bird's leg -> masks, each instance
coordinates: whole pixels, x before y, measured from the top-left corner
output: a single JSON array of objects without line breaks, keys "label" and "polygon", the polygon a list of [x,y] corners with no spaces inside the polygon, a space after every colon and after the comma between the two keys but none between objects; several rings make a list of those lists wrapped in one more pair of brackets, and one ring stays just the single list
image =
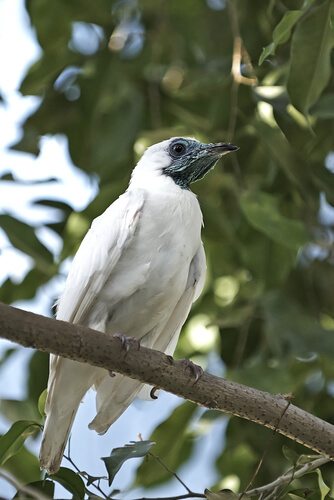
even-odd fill
[{"label": "bird's leg", "polygon": [[136,348],[136,350],[139,350],[140,348],[140,343],[138,339],[134,337],[127,337],[121,334],[115,334],[114,337],[118,338],[121,342],[122,343],[122,347],[125,351],[125,355],[126,355],[130,348],[130,346],[132,346]]},{"label": "bird's leg", "polygon": [[194,383],[196,383],[202,376],[204,372],[202,367],[198,365],[197,365],[187,358],[185,359],[176,360],[175,363],[181,363],[186,367],[184,368],[189,368],[192,372],[195,379]]}]

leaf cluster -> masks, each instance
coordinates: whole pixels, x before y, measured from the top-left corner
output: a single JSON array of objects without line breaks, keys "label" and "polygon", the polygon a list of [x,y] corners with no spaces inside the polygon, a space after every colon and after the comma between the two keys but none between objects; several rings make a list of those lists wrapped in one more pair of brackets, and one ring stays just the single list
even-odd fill
[{"label": "leaf cluster", "polygon": [[[208,276],[203,295],[195,305],[179,343],[177,355],[197,358],[211,370],[212,353],[219,353],[219,371],[230,379],[274,393],[294,393],[294,403],[332,423],[334,364],[333,241],[334,207],[333,147],[334,129],[333,31],[334,9],[332,0],[306,0],[258,2],[254,0],[179,1],[149,0],[48,2],[44,0],[26,0],[26,6],[42,52],[40,59],[30,68],[20,88],[21,94],[39,96],[40,106],[23,124],[23,136],[13,149],[38,155],[41,135],[65,134],[71,159],[84,172],[99,179],[99,195],[82,213],[75,213],[69,204],[43,199],[34,202],[62,210],[61,220],[48,226],[64,240],[62,252],[56,259],[36,236],[36,227],[8,214],[0,215],[0,223],[12,245],[33,258],[34,266],[19,285],[8,279],[0,289],[0,300],[8,303],[34,297],[40,286],[61,272],[61,263],[75,252],[92,219],[101,213],[126,187],[131,169],[147,145],[176,135],[190,135],[207,142],[227,140],[240,146],[238,153],[229,157],[193,189],[199,197],[205,220],[203,235],[208,264]],[[217,490],[234,477],[240,492],[248,484],[269,438],[268,431],[233,417],[227,424],[226,441],[216,443]],[[221,417],[212,412],[197,415],[193,435],[186,434],[194,419],[194,410],[184,404],[151,436],[174,471],[194,456],[194,442]],[[2,401],[1,412],[15,422],[18,408],[22,418],[33,419],[31,411],[46,384],[46,356],[36,353],[29,364],[26,402]],[[266,484],[280,475],[287,462],[281,450],[286,439],[276,436],[254,485]],[[136,484],[148,487],[160,484],[171,477],[151,459],[138,469]],[[321,493],[315,473],[307,482],[297,484],[304,488]],[[333,485],[334,475],[331,466],[323,466],[324,481]],[[37,461],[22,448],[36,471]],[[302,453],[300,445],[289,444],[294,451]],[[17,479],[26,481],[24,466]],[[20,182],[8,176],[0,182]]]}]

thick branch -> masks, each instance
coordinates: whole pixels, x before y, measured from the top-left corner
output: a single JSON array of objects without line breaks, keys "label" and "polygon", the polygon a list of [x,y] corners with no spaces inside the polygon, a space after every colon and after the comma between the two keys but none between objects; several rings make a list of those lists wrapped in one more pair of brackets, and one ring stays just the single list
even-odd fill
[{"label": "thick branch", "polygon": [[157,387],[208,408],[215,409],[255,422],[275,430],[279,421],[278,432],[334,460],[334,426],[290,404],[286,410],[288,402],[281,395],[276,396],[205,373],[195,384],[193,374],[184,364],[176,362],[169,357],[157,351],[141,347],[139,351],[131,347],[125,356],[120,340],[82,326],[75,325],[41,316],[5,305],[0,303],[0,336],[25,346],[34,348],[114,371]]}]

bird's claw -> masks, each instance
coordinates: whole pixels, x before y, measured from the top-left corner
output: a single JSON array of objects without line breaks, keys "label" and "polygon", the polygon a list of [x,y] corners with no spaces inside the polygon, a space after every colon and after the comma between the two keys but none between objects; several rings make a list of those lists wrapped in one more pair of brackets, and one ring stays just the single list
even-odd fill
[{"label": "bird's claw", "polygon": [[186,358],[187,359],[181,359],[176,361],[177,363],[181,363],[186,367],[184,368],[189,368],[192,372],[193,376],[194,374],[195,379],[194,383],[196,383],[202,376],[204,372],[203,368],[201,366],[197,365],[190,360]]},{"label": "bird's claw", "polygon": [[174,358],[170,355],[164,354],[165,358],[169,363],[170,364],[174,364]]},{"label": "bird's claw", "polygon": [[155,394],[158,389],[157,387],[152,387],[151,391],[150,392],[150,397],[154,400],[158,399],[158,396]]},{"label": "bird's claw", "polygon": [[125,355],[127,354],[131,346],[136,347],[134,348],[138,351],[140,348],[140,343],[138,339],[134,337],[127,337],[121,334],[115,334],[114,337],[118,338],[121,342],[122,343],[122,347],[125,351]]}]

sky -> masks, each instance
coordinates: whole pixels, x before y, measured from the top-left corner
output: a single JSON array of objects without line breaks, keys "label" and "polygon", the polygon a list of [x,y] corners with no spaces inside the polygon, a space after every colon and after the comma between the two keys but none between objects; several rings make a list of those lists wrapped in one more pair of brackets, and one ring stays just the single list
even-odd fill
[{"label": "sky", "polygon": [[[68,202],[75,210],[81,211],[97,195],[98,189],[97,181],[90,178],[73,164],[69,155],[66,136],[48,136],[40,138],[40,153],[37,158],[29,154],[10,150],[10,146],[20,139],[22,132],[21,125],[25,118],[39,106],[40,98],[22,96],[18,90],[21,82],[30,65],[40,57],[41,52],[22,0],[0,0],[0,93],[5,102],[0,104],[0,176],[11,172],[16,182],[0,181],[0,212],[13,215],[36,228],[36,233],[43,243],[57,256],[61,250],[61,238],[42,224],[59,220],[59,211],[32,204],[35,199],[51,196],[56,200]],[[80,407],[73,429],[71,442],[72,456],[78,466],[93,475],[105,474],[104,467],[99,457],[108,456],[113,448],[137,439],[138,432],[145,439],[149,438],[151,432],[181,401],[173,395],[162,393],[157,401],[152,403],[136,400],[126,412],[112,427],[105,436],[100,437],[86,427],[95,415],[94,394],[90,391]],[[196,457],[200,452],[201,460],[193,460],[181,470],[182,479],[195,491],[201,491],[210,483],[218,480],[214,468],[215,454],[212,450],[217,439],[223,440],[226,420],[218,419],[211,434],[204,434],[196,444]],[[20,347],[12,360],[0,368],[0,398],[24,399],[24,373],[32,351]],[[0,227],[0,286],[8,276],[19,283],[33,265],[32,259],[13,248],[3,230]],[[34,300],[16,302],[15,306],[50,316],[50,298],[61,293],[64,281],[58,277],[40,289]],[[138,461],[128,461],[116,478],[113,487],[123,489],[131,484]],[[13,495],[15,490],[0,478],[0,490],[3,496]],[[174,486],[168,485],[165,494],[179,494],[185,491],[174,481]],[[5,432],[10,426],[10,422],[0,419],[0,432]],[[5,341],[0,341],[0,356],[10,344]],[[31,450],[38,453],[39,443],[30,443]],[[51,185],[45,182],[50,176],[58,179]],[[131,492],[130,497],[141,496],[142,491]],[[37,185],[30,184],[34,180],[40,181]],[[160,488],[159,495],[164,495]]]}]

